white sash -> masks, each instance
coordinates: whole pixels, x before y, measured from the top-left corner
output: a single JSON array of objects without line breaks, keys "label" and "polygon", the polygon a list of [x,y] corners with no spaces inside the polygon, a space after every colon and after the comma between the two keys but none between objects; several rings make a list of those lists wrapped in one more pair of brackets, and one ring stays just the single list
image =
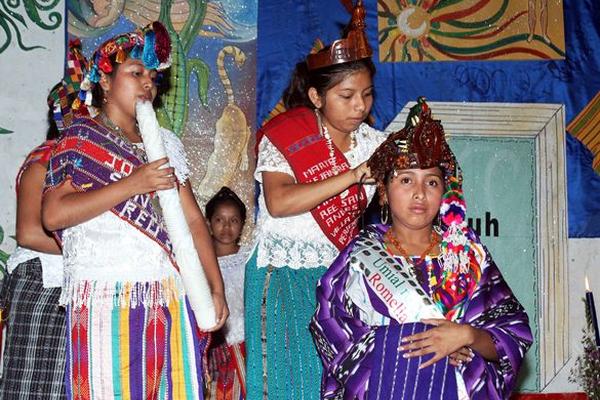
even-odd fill
[{"label": "white sash", "polygon": [[407,262],[402,258],[394,258],[382,247],[377,239],[361,237],[356,243],[350,257],[350,265],[356,270],[360,271],[364,274],[366,283],[386,306],[390,316],[400,323],[417,322],[425,318],[445,318],[441,312],[432,301],[428,294],[423,291]]}]

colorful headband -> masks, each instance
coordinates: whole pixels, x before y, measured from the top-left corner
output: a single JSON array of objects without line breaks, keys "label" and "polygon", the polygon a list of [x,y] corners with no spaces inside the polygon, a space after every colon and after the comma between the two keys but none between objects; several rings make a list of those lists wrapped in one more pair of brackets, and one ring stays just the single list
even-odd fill
[{"label": "colorful headband", "polygon": [[53,118],[60,133],[71,124],[74,117],[72,97],[79,92],[81,84],[84,78],[86,69],[87,61],[81,51],[81,43],[79,39],[73,41],[69,41],[65,74],[61,82],[54,86],[47,98],[48,105],[53,111]]},{"label": "colorful headband", "polygon": [[468,270],[473,254],[471,243],[475,240],[466,222],[466,204],[462,187],[462,173],[454,155],[447,142],[443,127],[439,120],[434,120],[431,115],[431,111],[424,98],[420,96],[416,105],[411,108],[404,128],[397,132],[391,134],[376,150],[367,162],[373,177],[377,182],[379,189],[385,187],[385,181],[389,175],[395,171],[406,169],[425,169],[438,167],[443,171],[446,191],[443,196],[439,212],[443,230],[441,246],[444,268],[447,271],[464,273]]},{"label": "colorful headband", "polygon": [[330,46],[323,49],[314,54],[308,55],[306,59],[307,65],[309,70],[313,70],[326,67],[333,65],[355,61],[371,57],[373,52],[368,43],[367,36],[365,30],[366,26],[365,19],[366,14],[362,0],[358,0],[352,12],[352,17],[350,22],[346,29],[347,33],[345,38],[339,39],[333,42]]},{"label": "colorful headband", "polygon": [[92,92],[93,86],[100,81],[100,71],[108,74],[113,71],[113,64],[111,60],[114,55],[114,61],[119,64],[125,62],[128,56],[142,61],[145,68],[163,71],[171,66],[171,44],[169,34],[162,23],[155,21],[145,27],[132,32],[121,34],[110,39],[101,44],[89,60],[87,75],[81,85],[81,90],[79,94],[79,101],[73,106],[77,110],[83,101],[87,107],[92,106]]}]

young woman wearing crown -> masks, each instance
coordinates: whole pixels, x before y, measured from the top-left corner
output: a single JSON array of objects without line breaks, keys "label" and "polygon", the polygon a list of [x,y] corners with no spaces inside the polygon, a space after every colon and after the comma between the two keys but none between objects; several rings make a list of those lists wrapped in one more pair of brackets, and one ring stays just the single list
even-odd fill
[{"label": "young woman wearing crown", "polygon": [[141,30],[119,35],[102,44],[91,57],[88,73],[81,86],[80,96],[73,106],[81,113],[93,106],[100,112],[94,118],[83,114],[67,128],[50,160],[43,205],[43,221],[48,230],[53,230],[62,244],[65,269],[65,279],[61,301],[66,305],[67,325],[67,355],[66,386],[68,399],[199,399],[203,392],[203,357],[207,336],[201,334],[196,324],[202,311],[192,300],[182,278],[183,266],[173,252],[173,232],[167,232],[160,210],[155,201],[157,190],[178,188],[183,214],[207,277],[220,327],[228,316],[221,277],[205,221],[191,191],[183,145],[171,131],[159,130],[172,168],[161,168],[167,159],[148,162],[138,127],[149,121],[140,118],[135,104],[152,102],[157,94],[156,74],[170,65],[170,42],[168,33],[162,24],[155,22]]},{"label": "young woman wearing crown", "polygon": [[533,340],[526,313],[512,293],[479,237],[466,224],[461,171],[445,138],[440,122],[432,119],[428,106],[421,98],[410,114],[405,128],[389,136],[368,161],[382,204],[382,224],[369,226],[344,249],[319,282],[317,293],[318,306],[311,322],[311,329],[323,363],[322,399],[508,399],[515,386],[520,365]]},{"label": "young woman wearing crown", "polygon": [[370,112],[373,99],[372,77],[375,72],[364,30],[364,9],[359,1],[352,18],[348,35],[298,64],[290,85],[283,96],[287,111],[274,118],[258,132],[258,158],[255,177],[260,184],[259,210],[255,239],[256,247],[246,267],[245,299],[246,303],[247,395],[249,399],[318,399],[321,365],[308,329],[308,325],[315,303],[316,282],[339,252],[358,233],[358,216],[374,193],[374,186],[364,187],[357,185],[370,177],[369,169],[364,163],[385,136],[364,123]]}]

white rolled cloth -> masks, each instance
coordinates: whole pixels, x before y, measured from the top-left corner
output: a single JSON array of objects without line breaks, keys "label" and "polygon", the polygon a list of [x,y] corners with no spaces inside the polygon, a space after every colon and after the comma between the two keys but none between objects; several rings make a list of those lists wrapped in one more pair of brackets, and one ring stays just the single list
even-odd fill
[{"label": "white rolled cloth", "polygon": [[[209,286],[189,229],[181,204],[177,188],[157,191],[162,212],[173,248],[185,290],[199,326],[203,331],[216,325],[216,314]],[[150,162],[166,157],[166,153],[157,118],[151,103],[147,101],[137,101],[136,106],[136,116],[149,163]]]}]

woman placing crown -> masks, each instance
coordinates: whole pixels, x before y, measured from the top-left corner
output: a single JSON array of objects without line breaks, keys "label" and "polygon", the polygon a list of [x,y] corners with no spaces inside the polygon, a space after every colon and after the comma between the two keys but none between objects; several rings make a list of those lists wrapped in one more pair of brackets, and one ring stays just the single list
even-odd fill
[{"label": "woman placing crown", "polygon": [[472,229],[466,226],[461,173],[454,156],[446,142],[440,122],[432,119],[428,106],[421,98],[410,114],[405,128],[389,136],[367,162],[376,181],[382,205],[382,225],[370,225],[342,252],[319,282],[317,293],[318,306],[311,322],[311,330],[324,365],[322,388],[322,398],[375,399],[507,399],[514,388],[522,360],[532,341],[527,315],[509,288],[488,252]]},{"label": "woman placing crown", "polygon": [[183,145],[171,131],[159,130],[172,168],[161,168],[167,161],[166,157],[149,163],[147,157],[152,147],[142,142],[138,125],[143,129],[147,120],[141,117],[135,105],[152,103],[157,94],[157,74],[170,66],[170,41],[166,29],[156,21],[143,29],[119,35],[103,43],[91,57],[87,76],[82,83],[79,100],[74,105],[81,113],[95,105],[97,116],[80,115],[65,132],[50,160],[43,205],[43,222],[60,240],[63,250],[65,274],[61,301],[66,305],[67,325],[67,360],[66,377],[67,399],[199,399],[203,392],[203,358],[206,337],[200,335],[196,321],[202,318],[183,279],[184,269],[180,252],[173,252],[176,231],[167,232],[162,215],[173,211],[156,205],[157,191],[177,188],[184,216],[209,282],[220,328],[228,315],[222,281],[205,221],[191,191]]},{"label": "woman placing crown", "polygon": [[372,79],[374,71],[364,29],[364,10],[359,0],[346,38],[336,41],[329,47],[307,57],[307,61],[298,64],[290,85],[284,94],[284,101],[288,111],[275,117],[258,134],[258,159],[255,177],[261,186],[255,250],[247,265],[245,286],[247,365],[247,399],[318,399],[321,364],[308,329],[308,324],[315,306],[314,293],[316,282],[339,252],[358,232],[358,216],[374,193],[374,187],[362,188],[357,184],[371,176],[365,162],[385,136],[364,123],[370,112],[373,99]]}]

